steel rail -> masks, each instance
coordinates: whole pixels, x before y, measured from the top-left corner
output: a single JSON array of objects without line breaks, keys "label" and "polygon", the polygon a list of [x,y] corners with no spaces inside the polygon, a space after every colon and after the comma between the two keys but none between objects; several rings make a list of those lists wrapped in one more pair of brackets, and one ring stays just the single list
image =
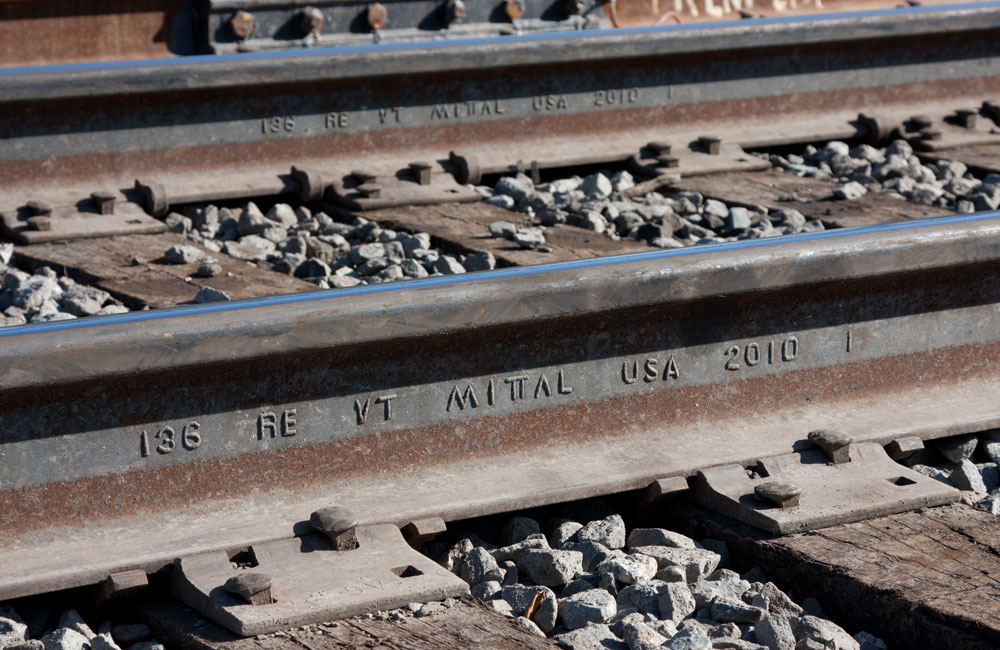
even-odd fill
[{"label": "steel rail", "polygon": [[306,532],[309,512],[332,503],[353,508],[365,523],[398,523],[435,515],[447,520],[642,487],[655,479],[790,452],[816,427],[849,431],[857,441],[884,442],[906,434],[929,438],[1000,427],[997,319],[1000,307],[1000,215],[993,213],[778,239],[620,257],[295,297],[3,330],[0,343],[0,599],[98,581],[121,569],[157,570],[178,557],[216,549],[233,549]]},{"label": "steel rail", "polygon": [[[474,155],[484,170],[502,171],[519,162],[537,161],[540,167],[626,160],[651,140],[668,139],[686,152],[698,134],[713,133],[727,142],[757,145],[798,140],[871,136],[915,112],[937,115],[976,105],[1000,91],[1000,61],[996,48],[1000,26],[1000,3],[828,15],[810,19],[791,18],[506,38],[161,60],[0,70],[0,136],[0,211],[21,208],[32,198],[70,207],[97,189],[114,189],[137,201],[130,189],[137,178],[164,188],[166,203],[210,199],[213,191],[235,197],[296,191],[288,176],[291,166],[315,171],[328,185],[359,165],[393,173],[414,159],[436,161],[434,172],[455,171],[448,162],[451,149]],[[985,126],[974,137],[993,139]],[[859,111],[883,120],[858,120]]]}]

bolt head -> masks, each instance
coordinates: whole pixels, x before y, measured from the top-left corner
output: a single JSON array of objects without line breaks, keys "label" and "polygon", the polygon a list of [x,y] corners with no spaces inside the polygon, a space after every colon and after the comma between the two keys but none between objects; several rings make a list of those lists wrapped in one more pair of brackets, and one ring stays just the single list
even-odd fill
[{"label": "bolt head", "polygon": [[37,200],[27,201],[26,207],[33,215],[42,216],[50,215],[53,209],[53,207],[51,203],[44,201]]},{"label": "bolt head", "polygon": [[526,6],[524,0],[505,0],[505,10],[508,17],[513,20],[522,17],[526,10]]},{"label": "bolt head", "polygon": [[464,0],[448,0],[444,6],[444,19],[447,24],[462,23],[466,19],[467,13],[467,8]]},{"label": "bolt head", "polygon": [[814,444],[824,449],[837,449],[848,445],[853,442],[853,438],[842,432],[831,430],[816,430],[808,433],[808,440]]},{"label": "bolt head", "polygon": [[380,29],[387,23],[388,15],[386,7],[382,3],[376,2],[369,5],[366,10],[366,20],[371,29],[376,30]]},{"label": "bolt head", "polygon": [[331,535],[340,535],[353,529],[358,525],[358,520],[354,513],[344,508],[334,506],[321,509],[313,512],[310,518],[310,524],[316,530]]},{"label": "bolt head", "polygon": [[311,34],[320,32],[325,22],[325,18],[322,12],[316,7],[309,6],[304,8],[297,13],[297,27],[301,36],[307,36]]},{"label": "bolt head", "polygon": [[254,30],[254,15],[246,11],[241,10],[236,12],[230,20],[229,24],[234,36],[242,41],[250,37]]},{"label": "bolt head", "polygon": [[801,493],[801,488],[790,483],[772,482],[768,482],[755,486],[754,493],[757,498],[773,503],[782,507],[792,507],[798,504]]},{"label": "bolt head", "polygon": [[272,584],[272,579],[268,574],[260,572],[246,572],[232,577],[223,585],[223,589],[228,592],[238,595],[248,600],[253,596],[266,590],[271,588]]},{"label": "bolt head", "polygon": [[565,4],[565,10],[568,15],[579,15],[584,12],[585,6],[583,0],[567,0]]}]

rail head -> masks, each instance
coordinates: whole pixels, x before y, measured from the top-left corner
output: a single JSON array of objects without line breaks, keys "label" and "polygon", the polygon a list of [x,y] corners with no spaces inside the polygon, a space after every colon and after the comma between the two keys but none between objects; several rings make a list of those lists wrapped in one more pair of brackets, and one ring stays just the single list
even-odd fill
[{"label": "rail head", "polygon": [[406,282],[126,314],[75,321],[0,329],[0,391],[189,368],[204,365],[443,335],[464,331],[503,328],[610,312],[822,285],[829,283],[894,276],[935,269],[943,270],[1000,261],[1000,213],[984,213],[868,227],[584,260]]},{"label": "rail head", "polygon": [[158,92],[178,92],[225,88],[434,73],[585,62],[781,47],[829,45],[846,42],[911,37],[931,38],[947,34],[1000,29],[1000,2],[987,2],[899,9],[680,25],[569,32],[418,43],[389,44],[228,55],[211,55],[134,61],[0,68],[0,102],[31,101]]}]

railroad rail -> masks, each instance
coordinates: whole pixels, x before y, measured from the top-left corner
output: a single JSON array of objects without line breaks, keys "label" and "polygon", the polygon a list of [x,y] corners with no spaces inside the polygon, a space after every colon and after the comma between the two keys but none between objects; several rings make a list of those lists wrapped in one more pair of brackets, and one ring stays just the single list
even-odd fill
[{"label": "railroad rail", "polygon": [[[6,234],[36,241],[99,233],[148,232],[173,204],[263,196],[334,199],[356,209],[477,199],[460,185],[517,167],[545,169],[584,164],[627,163],[649,175],[664,171],[686,175],[766,167],[767,163],[745,154],[743,147],[869,137],[878,141],[919,113],[933,124],[934,139],[907,132],[930,151],[997,142],[990,99],[997,86],[996,32],[1000,26],[1000,8],[991,3],[947,8],[915,8],[813,19],[779,19],[704,26],[697,25],[463,41],[121,63],[2,69],[5,149],[0,154],[0,204]],[[363,193],[353,171],[383,177],[378,196]],[[429,183],[417,186],[408,164],[424,160],[431,164]],[[672,160],[663,162],[645,144],[665,140],[673,146]],[[49,203],[51,218],[39,229],[30,201]],[[984,119],[967,123],[954,120],[955,110],[983,111]],[[96,191],[109,198],[112,214],[90,199]]]},{"label": "railroad rail", "polygon": [[[1000,227],[993,214],[944,219],[504,271],[480,278],[427,279],[404,288],[380,287],[121,316],[4,330],[0,390],[4,499],[0,598],[95,582],[126,569],[156,570],[177,558],[301,535],[311,512],[332,502],[353,509],[366,524],[446,520],[596,494],[646,487],[661,478],[690,476],[700,469],[790,452],[815,428],[844,429],[860,443],[931,437],[995,428],[1000,422],[989,387],[995,380],[995,280]],[[894,486],[891,503],[901,504],[908,488]]]},{"label": "railroad rail", "polygon": [[[995,363],[1000,214],[981,213],[499,270],[483,275],[456,276],[0,329],[0,600],[96,583],[124,590],[172,564],[177,594],[235,632],[250,634],[382,606],[465,593],[469,586],[408,548],[459,519],[597,495],[642,489],[650,500],[675,491],[776,534],[957,501],[957,491],[893,462],[930,439],[1000,427],[991,387],[1000,381]],[[602,165],[625,169],[664,184],[711,186],[726,174],[763,173],[771,162],[747,150],[844,139],[859,143],[906,139],[926,160],[961,158],[982,175],[1000,171],[999,2],[822,16],[473,39],[0,69],[0,228],[28,260],[35,244],[165,232],[164,216],[184,205],[252,199],[329,205],[333,214],[385,216],[385,209],[478,202],[475,186],[490,176]],[[274,604],[249,610],[212,595],[231,573],[233,557],[279,563]],[[767,477],[802,487],[798,508],[772,507],[750,498]],[[323,514],[330,504],[357,514],[358,523]]]}]

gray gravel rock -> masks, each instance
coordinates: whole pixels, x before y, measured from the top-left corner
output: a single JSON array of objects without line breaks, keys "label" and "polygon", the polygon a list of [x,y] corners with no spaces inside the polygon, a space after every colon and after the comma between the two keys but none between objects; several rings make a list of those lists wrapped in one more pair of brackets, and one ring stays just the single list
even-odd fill
[{"label": "gray gravel rock", "polygon": [[763,645],[770,650],[795,650],[796,640],[791,625],[786,617],[779,615],[773,614],[765,617],[754,626],[755,633],[757,642]]},{"label": "gray gravel rock", "polygon": [[667,638],[655,631],[644,622],[636,621],[630,621],[623,624],[623,633],[624,639],[630,650],[654,650],[662,646],[667,640]]},{"label": "gray gravel rock", "polygon": [[583,570],[583,554],[577,551],[545,549],[533,549],[523,552],[517,563],[518,569],[523,572],[536,584],[548,586],[561,586],[570,582],[575,575]]},{"label": "gray gravel rock", "polygon": [[498,562],[502,562],[508,560],[518,561],[525,551],[536,549],[549,549],[548,540],[541,534],[531,535],[527,538],[519,542],[490,551],[491,553]]},{"label": "gray gravel rock", "polygon": [[513,238],[518,229],[516,225],[507,221],[496,221],[489,224],[488,228],[491,235],[496,238],[514,239]]},{"label": "gray gravel rock", "polygon": [[576,630],[558,635],[554,639],[560,646],[569,650],[629,650],[628,646],[611,632],[607,625],[595,624]]},{"label": "gray gravel rock", "polygon": [[14,644],[24,642],[27,638],[28,626],[15,615],[11,616],[0,615],[0,648],[5,648]]},{"label": "gray gravel rock", "polygon": [[867,193],[867,188],[856,181],[851,181],[838,187],[833,190],[833,195],[835,199],[842,200],[855,200],[860,198]]},{"label": "gray gravel rock", "polygon": [[535,249],[545,244],[545,238],[543,232],[538,228],[519,228],[512,238],[514,242],[524,249]]},{"label": "gray gravel rock", "polygon": [[601,589],[592,589],[561,598],[558,602],[558,621],[569,630],[577,629],[589,623],[606,623],[615,615],[617,608],[616,600],[611,594]]},{"label": "gray gravel rock", "polygon": [[502,586],[500,582],[496,581],[486,581],[473,585],[471,588],[471,595],[480,600],[486,601],[500,596]]},{"label": "gray gravel rock", "polygon": [[711,604],[711,615],[713,619],[718,622],[755,623],[761,620],[767,613],[766,609],[763,609],[749,605],[739,600],[719,596],[714,599]]},{"label": "gray gravel rock", "polygon": [[616,599],[619,609],[627,607],[633,608],[639,612],[646,613],[659,617],[660,613],[659,605],[660,593],[668,587],[667,583],[659,580],[650,580],[628,586],[618,592]]},{"label": "gray gravel rock", "polygon": [[275,205],[267,212],[266,219],[271,222],[275,223],[284,228],[289,228],[296,225],[299,221],[299,219],[295,212],[289,205],[280,203]]},{"label": "gray gravel rock", "polygon": [[[236,223],[236,233],[238,237],[254,234],[258,235],[274,225],[274,222],[266,218],[256,205],[251,202],[245,206]],[[223,221],[220,230],[225,227],[226,221]]]},{"label": "gray gravel rock", "polygon": [[860,650],[887,650],[887,644],[879,638],[872,635],[867,632],[863,631],[853,636],[855,641],[857,641],[860,647]]},{"label": "gray gravel rock", "polygon": [[698,582],[691,585],[691,591],[699,608],[709,608],[713,600],[717,598],[722,598],[734,600],[740,600],[750,588],[750,583],[737,577],[737,579],[715,580],[707,580]]},{"label": "gray gravel rock", "polygon": [[466,269],[453,257],[446,255],[441,255],[434,265],[434,270],[444,275],[448,275],[461,274],[466,272]]},{"label": "gray gravel rock", "polygon": [[119,645],[126,646],[148,639],[151,634],[150,628],[144,624],[129,624],[128,623],[115,625],[111,629],[111,634],[113,638]]},{"label": "gray gravel rock", "polygon": [[609,196],[614,190],[612,183],[606,176],[600,173],[595,173],[583,179],[580,189],[587,195],[603,198]]},{"label": "gray gravel rock", "polygon": [[503,177],[499,179],[494,188],[497,193],[511,197],[515,202],[520,203],[528,201],[533,195],[535,191],[533,184],[530,179],[520,174],[516,177]]},{"label": "gray gravel rock", "polygon": [[476,585],[482,582],[491,581],[499,582],[503,579],[504,575],[496,561],[485,549],[477,547],[471,550],[466,557],[462,566],[461,577],[471,585]]},{"label": "gray gravel rock", "polygon": [[691,626],[681,630],[674,637],[670,639],[661,647],[670,650],[712,650],[713,645],[706,632],[703,628]]},{"label": "gray gravel rock", "polygon": [[484,200],[485,202],[491,205],[510,210],[514,210],[518,202],[512,197],[505,194],[498,194]]},{"label": "gray gravel rock", "polygon": [[[557,524],[550,533],[548,537],[550,545],[554,548],[560,548],[571,539],[573,535],[582,528],[582,524],[574,521],[566,520]],[[586,556],[584,561],[586,565]]]},{"label": "gray gravel rock", "polygon": [[90,640],[91,650],[121,650],[120,646],[112,639],[112,635],[109,633],[103,633],[95,636]]},{"label": "gray gravel rock", "polygon": [[620,550],[612,550],[596,542],[566,542],[560,547],[564,550],[572,550],[581,552],[583,555],[583,567],[585,571],[594,571],[598,565],[610,559],[625,556]]},{"label": "gray gravel rock", "polygon": [[[194,273],[195,277],[206,278],[221,275],[223,271],[221,265],[216,262],[203,262]],[[290,267],[293,269],[296,267]]]},{"label": "gray gravel rock", "polygon": [[537,521],[531,518],[522,516],[515,516],[507,520],[501,530],[500,537],[500,541],[506,546],[520,542],[534,535],[539,535],[541,531],[540,526]]},{"label": "gray gravel rock", "polygon": [[603,519],[590,522],[583,526],[569,541],[574,542],[596,542],[610,549],[620,549],[625,546],[626,532],[624,522],[620,516],[616,514]]},{"label": "gray gravel rock", "polygon": [[296,267],[294,273],[295,277],[306,279],[319,278],[325,278],[331,275],[331,270],[330,266],[321,260],[316,258],[310,258]]},{"label": "gray gravel rock", "polygon": [[974,434],[968,434],[968,435],[954,436],[931,441],[930,446],[937,450],[944,458],[953,463],[958,463],[965,459],[970,458],[978,445],[979,441],[978,437]]},{"label": "gray gravel rock", "polygon": [[636,554],[635,555],[618,558],[614,558],[607,560],[596,567],[595,571],[599,574],[607,573],[613,576],[621,584],[634,584],[638,582],[653,579],[658,569],[656,560],[646,555]]},{"label": "gray gravel rock", "polygon": [[966,458],[961,460],[951,473],[949,478],[953,485],[963,491],[971,491],[979,493],[986,493],[987,489],[981,473],[976,465],[970,459]]},{"label": "gray gravel rock", "polygon": [[230,297],[223,291],[207,286],[203,286],[198,291],[193,300],[197,304],[229,301]]},{"label": "gray gravel rock", "polygon": [[59,628],[43,637],[42,640],[46,650],[90,650],[91,646],[87,637],[75,630],[65,627],[59,627]]},{"label": "gray gravel rock", "polygon": [[536,623],[520,615],[515,621],[520,628],[528,632],[537,636],[545,637],[546,633],[542,631]]},{"label": "gray gravel rock", "polygon": [[60,302],[63,310],[77,317],[96,315],[111,298],[110,294],[100,289],[83,285],[74,285],[65,291]]},{"label": "gray gravel rock", "polygon": [[659,590],[658,603],[660,618],[669,620],[676,624],[695,611],[696,605],[694,597],[687,585],[683,583],[667,583]]},{"label": "gray gravel rock", "polygon": [[638,528],[633,530],[628,534],[627,541],[627,546],[631,552],[637,547],[648,546],[662,546],[680,548],[688,548],[692,549],[696,548],[695,541],[679,533],[659,528]]},{"label": "gray gravel rock", "polygon": [[642,546],[631,549],[635,552],[651,556],[656,559],[660,569],[672,566],[682,566],[685,570],[688,582],[695,582],[702,579],[716,569],[721,559],[718,554],[704,549],[675,548],[663,546]]},{"label": "gray gravel rock", "polygon": [[766,582],[761,588],[760,593],[768,599],[769,607],[769,612],[789,617],[796,617],[801,615],[803,611],[802,607],[796,603],[774,584],[770,582]]},{"label": "gray gravel rock", "polygon": [[975,509],[990,513],[995,516],[1000,515],[1000,495],[992,494],[984,497],[974,502],[973,506]]},{"label": "gray gravel rock", "polygon": [[185,234],[192,230],[192,220],[185,216],[175,212],[171,212],[163,219],[168,231],[180,234]]},{"label": "gray gravel rock", "polygon": [[494,255],[488,251],[468,254],[462,262],[462,264],[467,271],[471,272],[491,270],[496,267],[496,260]]},{"label": "gray gravel rock", "polygon": [[49,277],[34,275],[22,280],[13,292],[13,305],[29,311],[39,309],[47,300],[57,300],[62,297],[63,291],[57,281]]},{"label": "gray gravel rock", "polygon": [[83,618],[77,610],[73,609],[67,609],[59,618],[59,627],[66,627],[85,636],[89,641],[95,637],[94,632]]},{"label": "gray gravel rock", "polygon": [[732,232],[746,230],[752,226],[749,210],[741,207],[733,207],[729,209],[724,221],[724,230]]},{"label": "gray gravel rock", "polygon": [[860,644],[856,641],[844,630],[833,622],[811,615],[806,615],[799,618],[793,628],[796,639],[800,642],[804,639],[809,639],[820,643],[824,647],[833,650],[860,650]]},{"label": "gray gravel rock", "polygon": [[274,252],[276,247],[274,243],[254,234],[243,236],[237,241],[227,241],[223,246],[223,252],[237,259],[254,262],[263,261],[267,258],[270,253]]}]

